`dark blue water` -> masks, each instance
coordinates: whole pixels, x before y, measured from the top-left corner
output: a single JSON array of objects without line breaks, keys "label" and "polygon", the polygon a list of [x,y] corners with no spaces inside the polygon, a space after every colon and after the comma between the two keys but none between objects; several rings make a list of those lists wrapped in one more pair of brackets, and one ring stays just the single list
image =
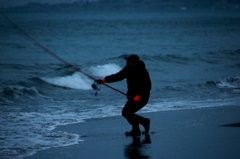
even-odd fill
[{"label": "dark blue water", "polygon": [[[62,58],[94,77],[101,78],[107,75],[118,72],[125,64],[124,55],[137,54],[145,62],[153,83],[149,104],[139,112],[150,112],[208,107],[239,105],[240,101],[240,14],[239,10],[207,10],[201,11],[177,10],[164,12],[158,11],[95,11],[36,13],[6,13],[8,17],[22,29],[44,46]],[[91,88],[92,80],[55,59],[35,46],[29,41],[1,15],[0,32],[0,119],[1,123],[0,128],[0,158],[20,158],[31,155],[40,150],[56,147],[76,144],[82,141],[80,134],[71,134],[55,130],[56,126],[80,122],[90,118],[100,118],[122,114],[121,110],[126,100],[125,96],[104,86],[95,97],[95,91]],[[109,84],[126,93],[126,81]]]}]

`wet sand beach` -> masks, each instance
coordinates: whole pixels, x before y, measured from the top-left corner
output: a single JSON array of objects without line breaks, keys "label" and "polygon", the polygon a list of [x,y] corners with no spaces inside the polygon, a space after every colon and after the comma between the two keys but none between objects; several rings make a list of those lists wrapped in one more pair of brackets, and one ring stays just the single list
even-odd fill
[{"label": "wet sand beach", "polygon": [[125,119],[121,116],[108,117],[104,118],[87,120],[86,122],[58,127],[57,130],[59,130],[79,134],[84,141],[72,146],[54,148],[39,152],[36,154],[27,158],[28,159],[40,159],[44,158],[61,159],[71,158],[74,159],[95,159],[99,158],[110,159],[135,158],[167,159],[188,158],[211,159],[215,158],[222,159],[236,159],[240,158],[240,106],[228,106],[226,107],[214,107],[193,109],[157,112],[151,113],[144,113],[142,115],[151,119],[151,127],[149,136],[142,135],[140,138],[129,137],[124,135],[124,132],[130,130],[130,127]]}]

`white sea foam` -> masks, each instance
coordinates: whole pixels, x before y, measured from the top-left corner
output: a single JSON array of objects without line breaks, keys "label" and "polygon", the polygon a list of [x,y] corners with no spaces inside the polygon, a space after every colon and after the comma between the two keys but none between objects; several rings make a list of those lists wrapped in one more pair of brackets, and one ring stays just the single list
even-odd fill
[{"label": "white sea foam", "polygon": [[77,72],[72,75],[67,76],[63,77],[58,77],[48,78],[46,77],[40,78],[44,81],[53,85],[69,88],[76,89],[88,90],[91,89],[92,80],[91,80],[85,76]]},{"label": "white sea foam", "polygon": [[77,144],[78,142],[82,141],[79,135],[54,130],[57,125],[61,125],[84,121],[81,119],[76,117],[73,113],[69,113],[55,112],[54,114],[50,113],[28,112],[14,112],[10,113],[1,113],[0,121],[5,124],[0,126],[1,142],[0,146],[1,152],[0,158],[7,158],[11,155],[11,158],[20,158],[28,156],[33,154],[37,151],[47,149],[53,147],[65,146]]}]

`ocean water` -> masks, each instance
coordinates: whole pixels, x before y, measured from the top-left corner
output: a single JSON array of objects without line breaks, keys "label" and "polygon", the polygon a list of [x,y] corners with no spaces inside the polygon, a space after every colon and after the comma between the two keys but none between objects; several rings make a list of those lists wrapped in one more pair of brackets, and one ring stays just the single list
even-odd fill
[{"label": "ocean water", "polygon": [[[173,10],[169,11],[117,11],[41,12],[9,12],[5,14],[19,27],[44,46],[65,60],[97,79],[119,71],[126,65],[123,57],[132,54],[137,54],[145,62],[152,81],[152,88],[150,101],[140,112],[172,111],[182,109],[195,109],[203,107],[213,107],[239,105],[240,101],[240,10]],[[6,159],[11,158],[23,158],[34,154],[41,150],[50,148],[77,144],[82,141],[81,134],[73,134],[55,130],[56,126],[82,122],[91,118],[102,118],[121,114],[121,110],[126,101],[125,96],[103,85],[97,96],[91,86],[94,81],[57,60],[34,45],[1,14],[0,26],[0,115],[0,158]],[[125,81],[108,84],[124,92],[127,91]]]}]

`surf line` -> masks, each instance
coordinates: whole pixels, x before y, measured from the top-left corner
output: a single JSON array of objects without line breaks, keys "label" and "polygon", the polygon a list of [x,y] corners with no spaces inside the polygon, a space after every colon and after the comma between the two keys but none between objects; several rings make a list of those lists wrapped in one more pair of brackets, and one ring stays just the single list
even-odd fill
[{"label": "surf line", "polygon": [[[67,65],[77,71],[83,74],[93,80],[96,81],[97,79],[90,75],[86,73],[77,67],[71,64],[60,57],[42,45],[29,35],[19,27],[9,18],[1,11],[0,11],[3,16],[11,23],[13,27],[20,31],[25,38],[31,42],[40,49],[44,51],[46,53],[47,53],[56,59],[60,61],[66,65]],[[132,98],[132,97],[125,93],[105,83],[102,85],[104,85],[122,94],[131,98]]]}]

